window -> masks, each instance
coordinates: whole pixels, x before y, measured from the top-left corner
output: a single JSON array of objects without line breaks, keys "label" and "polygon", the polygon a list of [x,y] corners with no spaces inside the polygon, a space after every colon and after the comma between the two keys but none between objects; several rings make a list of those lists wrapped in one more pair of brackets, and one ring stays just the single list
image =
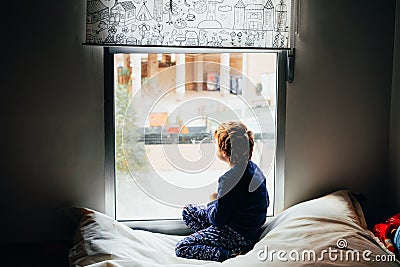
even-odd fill
[{"label": "window", "polygon": [[252,51],[223,53],[210,52],[192,53],[128,53],[116,50],[110,52],[106,51],[105,58],[109,55],[108,69],[106,81],[106,121],[108,174],[113,182],[114,190],[110,190],[110,196],[107,203],[110,211],[118,220],[153,220],[180,219],[182,206],[189,203],[204,204],[209,201],[209,195],[216,191],[218,177],[228,170],[227,166],[215,157],[215,146],[213,142],[213,133],[219,123],[228,120],[240,120],[254,132],[255,142],[252,160],[258,164],[267,178],[267,186],[270,197],[268,216],[273,216],[279,198],[275,196],[281,186],[278,180],[276,151],[279,131],[277,125],[278,84],[282,83],[278,76],[278,62],[282,52],[261,53]]}]

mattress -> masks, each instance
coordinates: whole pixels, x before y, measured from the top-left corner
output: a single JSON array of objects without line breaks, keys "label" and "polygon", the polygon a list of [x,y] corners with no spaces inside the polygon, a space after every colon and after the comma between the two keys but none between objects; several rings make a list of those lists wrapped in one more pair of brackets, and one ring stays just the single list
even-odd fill
[{"label": "mattress", "polygon": [[395,259],[395,255],[386,249],[380,242],[367,228],[362,209],[358,201],[350,191],[342,190],[319,198],[300,203],[287,209],[265,225],[260,240],[250,252],[225,261],[221,263],[215,262],[180,258],[175,256],[175,245],[184,236],[155,233],[142,230],[134,230],[106,215],[99,212],[85,208],[77,208],[77,218],[79,222],[69,257],[71,266],[109,267],[142,266],[156,267],[161,266],[192,266],[203,265],[208,267],[219,266],[306,266],[314,265],[321,266],[400,266],[400,262]]}]

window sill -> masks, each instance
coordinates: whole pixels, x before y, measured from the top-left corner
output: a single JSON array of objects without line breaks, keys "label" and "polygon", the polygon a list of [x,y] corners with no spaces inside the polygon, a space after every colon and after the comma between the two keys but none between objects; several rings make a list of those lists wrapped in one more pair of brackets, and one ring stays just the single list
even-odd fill
[{"label": "window sill", "polygon": [[135,230],[144,230],[156,233],[160,233],[174,235],[188,235],[193,232],[185,225],[184,220],[174,219],[172,220],[159,220],[137,221],[122,221],[120,222]]},{"label": "window sill", "polygon": [[[144,230],[152,232],[173,235],[188,235],[193,232],[184,224],[183,220],[175,219],[170,220],[159,220],[137,221],[120,221],[125,225],[135,230]],[[274,219],[274,216],[270,216],[266,218],[266,223],[268,223]]]}]

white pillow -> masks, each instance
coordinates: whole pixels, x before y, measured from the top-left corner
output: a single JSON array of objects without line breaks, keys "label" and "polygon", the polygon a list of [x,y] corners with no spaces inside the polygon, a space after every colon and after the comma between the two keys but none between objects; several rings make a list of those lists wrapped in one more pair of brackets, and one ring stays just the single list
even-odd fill
[{"label": "white pillow", "polygon": [[285,210],[266,226],[259,241],[251,252],[246,255],[244,261],[252,261],[254,266],[259,264],[251,260],[257,258],[269,266],[288,266],[295,265],[299,266],[308,265],[313,262],[319,266],[325,265],[334,266],[367,266],[376,265],[376,260],[386,258],[392,260],[379,265],[398,266],[399,262],[394,260],[394,254],[387,250],[368,229],[360,204],[349,190],[341,190],[325,196],[298,204]]}]

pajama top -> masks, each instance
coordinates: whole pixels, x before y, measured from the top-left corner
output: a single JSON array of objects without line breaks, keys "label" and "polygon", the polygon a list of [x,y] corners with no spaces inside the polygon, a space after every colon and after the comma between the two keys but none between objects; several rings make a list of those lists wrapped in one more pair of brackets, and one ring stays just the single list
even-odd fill
[{"label": "pajama top", "polygon": [[219,227],[227,225],[253,242],[257,242],[261,234],[261,227],[265,222],[267,210],[269,203],[269,198],[266,186],[266,180],[264,175],[257,165],[250,160],[247,164],[237,164],[218,179],[218,196],[217,200],[212,202],[207,205],[207,211],[209,220],[212,225]]}]

